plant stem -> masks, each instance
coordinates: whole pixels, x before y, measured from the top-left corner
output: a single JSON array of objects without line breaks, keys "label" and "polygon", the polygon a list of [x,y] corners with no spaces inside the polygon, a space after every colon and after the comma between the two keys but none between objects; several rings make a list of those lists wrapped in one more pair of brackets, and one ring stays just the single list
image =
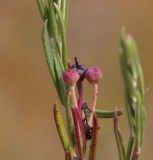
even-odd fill
[{"label": "plant stem", "polygon": [[98,139],[98,134],[99,126],[97,117],[93,114],[93,135],[91,141],[89,155],[89,160],[96,160],[96,151]]},{"label": "plant stem", "polygon": [[78,100],[78,105],[79,113],[80,111],[82,118],[84,115],[82,111],[82,107],[84,98],[83,93],[83,83],[84,82],[80,81],[77,83],[78,95],[79,95]]},{"label": "plant stem", "polygon": [[78,105],[75,91],[75,85],[71,86],[70,86],[69,90],[70,88],[70,94],[72,99],[73,107],[76,107],[78,110]]},{"label": "plant stem", "polygon": [[97,100],[98,90],[98,84],[93,84],[93,91],[92,100],[91,109],[92,111],[89,118],[89,125],[92,126],[93,114],[95,110]]}]

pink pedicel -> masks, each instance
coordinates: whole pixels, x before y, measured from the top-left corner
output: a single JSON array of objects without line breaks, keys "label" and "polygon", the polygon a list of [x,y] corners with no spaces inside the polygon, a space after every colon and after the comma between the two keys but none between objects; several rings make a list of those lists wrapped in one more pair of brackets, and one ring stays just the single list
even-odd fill
[{"label": "pink pedicel", "polygon": [[102,79],[103,73],[101,69],[97,67],[90,67],[86,70],[85,75],[86,79],[92,84],[98,84],[101,79]]},{"label": "pink pedicel", "polygon": [[95,110],[97,101],[98,89],[98,84],[101,79],[102,79],[103,73],[101,69],[97,67],[90,67],[86,70],[85,74],[85,78],[93,85],[93,89],[91,107],[92,112],[89,117],[89,124],[92,128],[93,124],[93,114]]}]

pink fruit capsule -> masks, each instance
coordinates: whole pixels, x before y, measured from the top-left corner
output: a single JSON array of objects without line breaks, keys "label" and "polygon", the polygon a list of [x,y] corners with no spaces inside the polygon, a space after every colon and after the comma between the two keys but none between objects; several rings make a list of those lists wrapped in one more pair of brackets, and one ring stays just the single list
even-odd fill
[{"label": "pink fruit capsule", "polygon": [[67,83],[69,85],[73,85],[78,81],[80,77],[77,71],[73,69],[69,68],[68,70],[64,72],[63,77],[63,78],[66,84]]},{"label": "pink fruit capsule", "polygon": [[90,67],[86,70],[85,75],[86,79],[92,84],[98,84],[101,79],[102,79],[103,73],[101,69],[97,67]]}]

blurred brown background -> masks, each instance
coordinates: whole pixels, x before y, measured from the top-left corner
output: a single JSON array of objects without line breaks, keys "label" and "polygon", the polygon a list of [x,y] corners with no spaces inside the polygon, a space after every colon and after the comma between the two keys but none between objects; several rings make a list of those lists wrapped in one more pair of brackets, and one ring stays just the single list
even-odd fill
[{"label": "blurred brown background", "polygon": [[[0,160],[44,160],[63,159],[63,151],[59,140],[57,134],[52,114],[51,105],[57,98],[45,61],[41,40],[41,33],[42,21],[38,12],[35,0],[28,0],[24,1],[18,0],[4,1],[6,0],[0,0]],[[153,109],[152,105],[153,103],[153,92],[152,88],[153,86],[152,61],[153,57],[152,53],[153,47],[153,1],[151,0],[98,0],[72,0],[70,8],[69,29],[68,36],[69,58],[78,57],[80,61],[88,66],[94,65],[99,66],[104,69],[104,77],[101,83],[99,98],[98,104],[99,108],[108,109],[114,109],[116,105],[124,109],[124,101],[123,86],[119,63],[119,33],[122,26],[126,26],[127,30],[134,35],[137,41],[141,55],[141,60],[144,72],[146,88],[150,88],[146,95],[147,124],[144,145],[142,151],[142,159],[148,160],[153,158],[153,141],[152,137],[153,133],[152,117]],[[101,120],[101,130],[97,155],[97,159],[110,160],[117,160],[118,158],[116,145],[113,132],[112,120]],[[128,135],[128,127],[125,115],[120,118],[120,123],[123,135],[126,140]],[[86,92],[88,93],[91,89],[89,85],[86,85]],[[87,100],[90,100],[90,94],[87,94]]]}]

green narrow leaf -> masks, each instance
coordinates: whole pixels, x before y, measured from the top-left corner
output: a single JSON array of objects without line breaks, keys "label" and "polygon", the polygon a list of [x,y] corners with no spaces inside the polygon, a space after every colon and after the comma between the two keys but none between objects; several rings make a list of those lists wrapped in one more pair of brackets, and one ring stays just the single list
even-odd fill
[{"label": "green narrow leaf", "polygon": [[56,74],[58,78],[58,81],[60,89],[61,100],[63,105],[64,105],[66,96],[66,86],[64,81],[63,80],[63,72],[60,72],[63,70],[61,70],[59,62],[55,54],[54,53],[54,58],[55,66]]},{"label": "green narrow leaf", "polygon": [[58,52],[59,52],[55,41],[52,37],[51,39],[51,48],[53,52],[58,60],[60,67],[59,65],[60,69],[61,67],[62,75],[65,70],[64,66],[62,62],[62,61]]},{"label": "green narrow leaf", "polygon": [[61,10],[62,1],[64,0],[54,0],[54,1],[58,6]]},{"label": "green narrow leaf", "polygon": [[55,11],[54,2],[53,0],[48,0],[49,15],[49,29],[51,33],[51,37],[55,39],[59,52],[60,50],[59,35],[58,31],[58,27],[56,19],[56,15]]},{"label": "green narrow leaf", "polygon": [[37,3],[39,10],[41,16],[44,22],[48,17],[48,10],[44,0],[36,0],[37,2]]},{"label": "green narrow leaf", "polygon": [[66,38],[66,29],[64,23],[63,16],[62,18],[62,13],[59,7],[54,3],[55,9],[58,16],[60,28],[62,41],[62,59],[65,69],[67,69],[67,46],[66,41],[67,43]]},{"label": "green narrow leaf", "polygon": [[126,156],[125,149],[123,143],[122,135],[121,135],[118,125],[118,119],[117,112],[114,112],[114,131],[117,145],[119,154],[119,159],[122,160],[126,160]]},{"label": "green narrow leaf", "polygon": [[141,123],[142,123],[141,118],[141,106],[140,108],[141,104],[141,99],[140,94],[141,93],[137,92],[137,99],[138,97],[137,101],[136,116],[136,137],[135,142],[136,144],[137,154],[140,154],[141,150],[141,140],[143,132],[143,129]]},{"label": "green narrow leaf", "polygon": [[60,97],[60,88],[57,82],[58,82],[57,76],[55,71],[54,64],[55,66],[54,61],[53,54],[51,50],[49,41],[49,37],[47,29],[47,20],[46,20],[43,27],[42,32],[42,39],[44,51],[45,53],[46,61],[48,65],[48,66],[51,76],[52,79],[56,88],[58,94]]},{"label": "green narrow leaf", "polygon": [[54,66],[55,73],[57,78],[57,82],[55,83],[58,83],[60,90],[60,99],[62,104],[64,105],[65,103],[66,94],[66,90],[67,88],[65,83],[63,79],[64,67],[58,53],[58,51],[56,47],[56,43],[55,43],[54,39],[51,39],[51,49],[53,54]]},{"label": "green narrow leaf", "polygon": [[[130,56],[132,57],[133,55],[133,63],[134,63],[133,65],[136,71],[136,77],[137,77],[136,81],[137,85],[136,87],[137,93],[137,97],[139,105],[138,103],[137,105],[137,109],[140,109],[135,111],[137,111],[137,115],[138,115],[140,116],[136,117],[137,121],[137,127],[142,129],[139,130],[141,130],[140,134],[141,134],[139,142],[140,143],[139,146],[139,148],[141,144],[142,145],[144,131],[145,121],[145,114],[144,99],[145,93],[144,84],[144,80],[143,75],[142,68],[140,64],[139,56],[138,51],[135,40],[134,39],[132,36],[129,36],[127,40],[129,51],[130,52],[134,54]],[[140,125],[138,120],[138,119],[140,120]],[[138,135],[137,139],[139,137]],[[138,127],[139,126],[141,127]]]},{"label": "green narrow leaf", "polygon": [[49,38],[47,28],[47,20],[46,20],[43,27],[42,32],[42,39],[44,51],[45,53],[46,59],[49,69],[51,76],[53,79],[54,82],[56,79],[54,69],[53,54],[52,54],[49,42]]},{"label": "green narrow leaf", "polygon": [[[145,108],[143,104],[141,107],[140,113],[141,111],[141,127],[142,131],[141,138],[141,143],[140,141],[141,147],[143,142],[144,136],[144,132],[146,121],[146,117]],[[144,104],[144,102],[141,103]]]},{"label": "green narrow leaf", "polygon": [[122,72],[124,80],[125,85],[126,109],[127,107],[128,118],[132,135],[130,135],[128,148],[127,152],[127,156],[128,160],[132,157],[133,158],[137,158],[134,160],[137,160],[139,156],[141,149],[143,139],[145,123],[145,117],[144,96],[144,92],[145,94],[144,87],[144,81],[143,74],[139,58],[139,54],[136,43],[134,39],[131,35],[126,35],[125,31],[121,31],[121,39],[120,43],[121,45],[121,50],[120,55]]},{"label": "green narrow leaf", "polygon": [[121,37],[120,44],[121,46],[120,53],[121,67],[124,80],[125,86],[125,91],[126,107],[127,112],[130,128],[132,133],[134,129],[134,122],[135,124],[134,114],[132,98],[133,97],[135,96],[135,89],[133,89],[133,82],[132,84],[133,78],[133,73],[132,75],[133,71],[131,74],[132,67],[131,69],[131,60],[129,52],[128,54],[128,49],[126,48],[128,48],[126,40],[126,35],[124,31],[122,32],[121,33]]},{"label": "green narrow leaf", "polygon": [[134,143],[134,136],[132,132],[130,135],[130,137],[128,143],[127,152],[126,156],[127,154],[127,160],[131,160],[131,157]]},{"label": "green narrow leaf", "polygon": [[[99,118],[114,118],[114,111],[112,111],[100,110],[97,109],[96,108],[95,113],[98,119]],[[122,110],[118,110],[117,112],[118,116],[122,115],[123,113],[123,111]]]},{"label": "green narrow leaf", "polygon": [[68,18],[69,6],[70,0],[62,0],[62,10],[63,16],[65,23],[66,28],[68,23]]}]

